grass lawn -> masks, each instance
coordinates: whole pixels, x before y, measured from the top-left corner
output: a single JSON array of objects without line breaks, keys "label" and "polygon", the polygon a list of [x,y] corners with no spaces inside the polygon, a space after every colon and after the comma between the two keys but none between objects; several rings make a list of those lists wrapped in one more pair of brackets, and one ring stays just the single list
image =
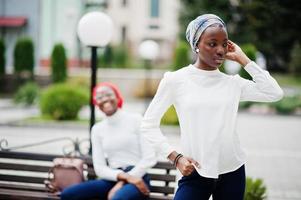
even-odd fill
[{"label": "grass lawn", "polygon": [[296,76],[285,74],[276,73],[272,73],[272,75],[277,81],[281,86],[290,87],[294,87],[300,89],[301,89],[301,76]]}]

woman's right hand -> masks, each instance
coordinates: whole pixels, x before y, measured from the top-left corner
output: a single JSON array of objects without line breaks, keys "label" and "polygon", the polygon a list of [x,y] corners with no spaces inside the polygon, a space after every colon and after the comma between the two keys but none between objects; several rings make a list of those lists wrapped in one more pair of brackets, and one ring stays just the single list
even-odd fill
[{"label": "woman's right hand", "polygon": [[140,191],[145,195],[149,195],[149,191],[150,192],[147,186],[144,182],[142,178],[136,177],[124,172],[122,172],[117,175],[117,179],[120,181],[123,181],[127,183],[134,184],[139,190]]},{"label": "woman's right hand", "polygon": [[127,182],[135,185],[140,191],[141,192],[145,195],[149,195],[149,191],[150,192],[147,186],[144,182],[142,178],[140,178],[133,176],[129,175],[127,178]]},{"label": "woman's right hand", "polygon": [[178,168],[183,176],[187,176],[191,174],[195,169],[195,167],[199,168],[200,166],[198,162],[193,159],[188,157],[183,156],[178,159],[176,167]]}]

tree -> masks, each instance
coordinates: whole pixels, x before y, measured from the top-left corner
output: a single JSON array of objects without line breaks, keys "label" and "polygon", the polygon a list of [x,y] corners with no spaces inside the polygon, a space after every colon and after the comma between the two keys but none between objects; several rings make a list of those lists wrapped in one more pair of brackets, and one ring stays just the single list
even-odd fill
[{"label": "tree", "polygon": [[247,1],[245,0],[240,6],[244,18],[242,20],[244,24],[249,26],[255,37],[253,41],[252,41],[259,50],[259,51],[263,52],[267,59],[268,66],[272,66],[279,70],[288,71],[288,65],[292,48],[296,41],[301,41],[301,36],[298,30],[301,25],[301,12],[300,14],[301,5],[299,1],[295,0],[289,0],[285,1],[277,0],[268,0],[264,1],[258,0]]},{"label": "tree", "polygon": [[188,65],[190,62],[190,57],[189,52],[191,51],[190,48],[190,47],[186,41],[180,41],[177,46],[175,50],[174,60],[172,68],[174,69],[172,70],[176,70]]},{"label": "tree", "polygon": [[248,43],[253,43],[259,51],[265,55],[268,67],[274,67],[269,69],[285,71],[289,71],[287,66],[290,60],[290,56],[293,46],[297,41],[301,41],[301,35],[298,30],[301,25],[301,3],[297,0],[288,0],[284,1],[280,0],[268,0],[264,1],[260,0],[242,0],[238,1],[226,0],[181,0],[182,5],[182,9],[180,13],[180,28],[181,32],[180,37],[185,39],[185,33],[188,23],[199,15],[206,13],[212,13],[218,15],[226,22],[230,39],[239,44]]},{"label": "tree", "polygon": [[5,74],[5,46],[4,42],[0,37],[0,76]]},{"label": "tree", "polygon": [[60,43],[55,45],[53,50],[52,52],[51,59],[52,77],[52,81],[56,83],[65,81],[67,76],[67,60],[64,46]]},{"label": "tree", "polygon": [[113,49],[111,45],[107,45],[104,49],[103,53],[98,57],[98,67],[108,68],[112,67],[112,64],[114,60],[113,53]]},{"label": "tree", "polygon": [[17,42],[14,49],[14,67],[15,73],[20,74],[22,77],[24,74],[26,79],[27,77],[28,72],[32,78],[33,75],[34,61],[34,46],[31,38],[26,37],[24,38],[19,38]]},{"label": "tree", "polygon": [[181,7],[180,16],[179,21],[180,19],[180,36],[181,38],[186,40],[185,36],[186,28],[190,21],[194,19],[198,16],[202,14],[209,13],[215,14],[219,16],[224,20],[228,22],[231,22],[233,18],[232,14],[233,6],[231,6],[230,1],[226,0],[201,0],[203,1],[197,0],[181,0],[182,5]]},{"label": "tree", "polygon": [[290,67],[290,72],[297,76],[300,76],[301,74],[301,47],[299,42],[296,42],[292,50],[291,55],[291,59],[289,67]]}]

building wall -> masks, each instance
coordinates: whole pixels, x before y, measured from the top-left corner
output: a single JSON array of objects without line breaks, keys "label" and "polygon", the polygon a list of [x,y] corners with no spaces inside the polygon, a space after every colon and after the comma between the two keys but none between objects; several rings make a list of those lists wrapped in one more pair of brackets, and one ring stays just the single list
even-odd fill
[{"label": "building wall", "polygon": [[[178,22],[178,18],[179,0],[158,0],[159,4],[159,14],[158,18],[152,18],[150,14],[151,7],[151,0],[126,0],[126,5],[122,5],[124,0],[108,0],[108,7],[105,11],[112,17],[115,28],[112,44],[118,44],[122,42],[122,27],[126,27],[127,33],[125,42],[129,44],[133,51],[134,55],[138,56],[138,49],[139,45],[143,40],[150,39],[154,40],[158,42],[160,46],[160,55],[159,59],[164,60],[170,59],[173,53],[174,47],[179,29]],[[152,27],[158,27],[156,28],[150,28]]]},{"label": "building wall", "polygon": [[[77,34],[76,30],[78,21],[80,19],[82,12],[82,5],[80,0],[43,0],[41,7],[41,22],[42,20],[40,31],[41,56],[39,57],[43,60],[47,60],[50,58],[52,50],[55,44],[59,43],[63,43],[66,50],[67,56],[70,60],[78,57],[79,47],[79,43],[77,38]],[[47,65],[50,63],[46,63]]]},{"label": "building wall", "polygon": [[27,1],[19,0],[0,0],[0,16],[10,17],[14,16],[15,17],[22,16],[27,17],[27,24],[23,27],[0,27],[0,36],[4,38],[5,43],[6,47],[6,72],[13,72],[13,53],[14,47],[18,38],[24,36],[28,36],[32,38],[34,44],[35,52],[35,63],[37,64],[39,56],[39,32],[40,16],[39,18],[40,12],[40,2],[42,1],[36,0],[25,0]]},{"label": "building wall", "polygon": [[[6,53],[8,70],[6,71],[12,71],[12,67],[13,49],[17,38],[24,35],[28,35],[33,39],[35,46],[36,65],[49,65],[49,60],[54,45],[59,42],[63,43],[66,49],[68,58],[72,60],[77,60],[81,58],[89,60],[90,56],[89,48],[83,46],[79,41],[77,37],[77,24],[81,16],[88,11],[96,10],[100,11],[104,9],[100,5],[104,0],[10,0],[0,0],[0,16],[24,16],[28,18],[28,22],[24,28],[5,28],[5,30],[1,30],[0,34],[4,37],[7,49]],[[112,18],[114,25],[113,39],[112,44],[118,45],[124,41],[129,45],[135,57],[138,57],[138,49],[139,45],[143,40],[150,39],[156,40],[160,46],[160,60],[169,60],[173,53],[178,31],[178,19],[179,0],[158,0],[159,4],[159,14],[158,18],[151,18],[150,11],[151,0],[107,0],[108,7],[104,10]],[[123,26],[126,30],[126,34],[124,39],[122,35]],[[85,3],[93,4],[88,7]],[[126,5],[122,4],[126,1]],[[150,28],[151,26],[158,28]],[[39,62],[41,60],[46,62]]]}]

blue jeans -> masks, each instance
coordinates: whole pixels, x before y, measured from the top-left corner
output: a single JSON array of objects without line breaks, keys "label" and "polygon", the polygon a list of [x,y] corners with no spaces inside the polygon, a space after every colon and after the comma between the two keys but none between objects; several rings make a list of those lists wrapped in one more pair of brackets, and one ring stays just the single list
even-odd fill
[{"label": "blue jeans", "polygon": [[[113,188],[116,183],[115,181],[101,180],[90,180],[92,181],[88,181],[75,185],[71,186],[63,190],[61,194],[61,200],[84,200],[93,199],[106,200],[107,198],[108,192]],[[141,193],[135,185],[131,184],[125,184],[123,187],[116,192],[113,198],[113,200],[143,200],[148,199],[148,197]],[[144,175],[143,179],[147,186],[149,186],[150,181],[148,175]],[[132,167],[132,166],[127,168],[123,171],[129,171]]]},{"label": "blue jeans", "polygon": [[188,176],[183,176],[179,181],[178,188],[174,200],[208,200],[212,194],[213,200],[243,200],[244,196],[245,186],[245,170],[244,165],[235,171],[219,175],[218,179],[206,178],[201,176],[195,171]]}]

